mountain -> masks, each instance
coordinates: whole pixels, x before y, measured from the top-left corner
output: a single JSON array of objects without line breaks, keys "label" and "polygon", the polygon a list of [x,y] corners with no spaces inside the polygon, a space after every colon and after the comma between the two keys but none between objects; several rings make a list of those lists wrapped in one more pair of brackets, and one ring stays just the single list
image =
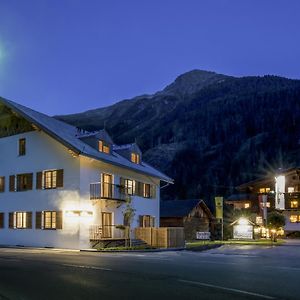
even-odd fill
[{"label": "mountain", "polygon": [[162,190],[163,199],[193,198],[202,198],[209,202],[215,194],[226,195],[232,193],[236,185],[277,170],[279,167],[286,168],[300,165],[300,80],[293,80],[275,76],[255,76],[239,78],[200,70],[194,70],[181,75],[163,90],[151,95],[144,95],[119,102],[111,106],[66,116],[57,116],[58,119],[88,130],[95,130],[105,127],[111,135],[116,143],[128,143],[136,139],[144,153],[144,159],[175,179],[175,185]]}]

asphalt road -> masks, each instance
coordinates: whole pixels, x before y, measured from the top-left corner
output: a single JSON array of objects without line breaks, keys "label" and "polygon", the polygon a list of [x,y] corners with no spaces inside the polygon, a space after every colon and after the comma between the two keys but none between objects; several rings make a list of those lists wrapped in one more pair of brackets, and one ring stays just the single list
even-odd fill
[{"label": "asphalt road", "polygon": [[227,246],[203,252],[190,252],[186,251],[150,253],[112,253],[108,254],[98,253],[76,252],[57,250],[20,249],[0,248],[0,300],[7,299],[143,299],[257,299],[300,299],[300,242],[293,242],[284,246],[274,247],[248,246]]}]

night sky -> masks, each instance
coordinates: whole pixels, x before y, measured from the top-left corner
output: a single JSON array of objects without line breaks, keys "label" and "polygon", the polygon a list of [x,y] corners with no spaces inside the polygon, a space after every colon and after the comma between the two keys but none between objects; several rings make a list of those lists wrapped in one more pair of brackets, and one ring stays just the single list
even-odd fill
[{"label": "night sky", "polygon": [[72,113],[105,106],[127,98],[160,90],[173,81],[180,74],[193,69],[209,70],[235,76],[273,74],[293,78],[300,78],[300,0],[293,0],[173,0],[94,0],[47,0],[0,0],[0,95],[51,115]]}]

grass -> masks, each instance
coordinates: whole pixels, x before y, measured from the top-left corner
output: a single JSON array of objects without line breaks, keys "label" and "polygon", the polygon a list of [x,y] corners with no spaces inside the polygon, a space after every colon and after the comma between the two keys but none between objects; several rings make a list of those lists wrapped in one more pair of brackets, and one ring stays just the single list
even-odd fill
[{"label": "grass", "polygon": [[125,250],[142,250],[157,249],[154,247],[142,245],[140,246],[133,246],[131,247],[127,246],[111,247],[101,248],[97,248],[97,250],[102,251],[117,251],[122,250],[120,251]]},{"label": "grass", "polygon": [[284,242],[284,240],[278,239],[277,242],[273,242],[270,240],[264,239],[260,239],[262,240],[237,240],[217,241],[197,241],[187,242],[186,244],[187,248],[202,247],[200,246],[211,245],[219,244],[226,245],[252,245],[271,246],[278,246],[283,244]]}]

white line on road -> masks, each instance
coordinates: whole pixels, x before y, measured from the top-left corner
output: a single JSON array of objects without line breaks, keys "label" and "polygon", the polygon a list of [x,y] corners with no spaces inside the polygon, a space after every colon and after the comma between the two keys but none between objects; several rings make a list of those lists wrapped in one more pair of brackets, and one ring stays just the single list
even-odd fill
[{"label": "white line on road", "polygon": [[260,294],[243,290],[241,290],[233,288],[229,288],[216,285],[209,284],[200,282],[185,280],[180,279],[177,281],[181,282],[196,285],[201,286],[208,287],[216,289],[228,291],[246,295],[249,295],[261,298],[268,299],[277,299],[271,296]]},{"label": "white line on road", "polygon": [[88,269],[92,269],[106,271],[112,271],[112,269],[99,267],[91,266],[78,265],[68,264],[62,264],[62,266],[71,267],[77,268]]}]

